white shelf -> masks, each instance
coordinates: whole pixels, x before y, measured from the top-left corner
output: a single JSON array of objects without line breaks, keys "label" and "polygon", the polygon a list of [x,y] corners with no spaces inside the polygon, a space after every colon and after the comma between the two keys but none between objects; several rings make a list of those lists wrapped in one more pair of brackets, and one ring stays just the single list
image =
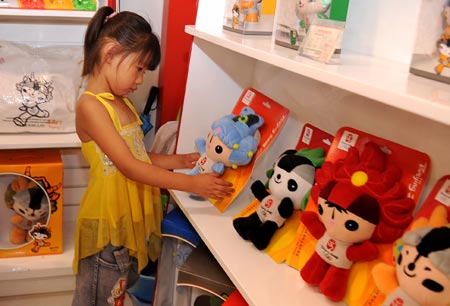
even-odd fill
[{"label": "white shelf", "polygon": [[301,305],[318,305],[325,306],[332,305],[337,306],[346,304],[342,303],[333,303],[324,296],[318,293],[317,288],[311,287],[304,283],[298,271],[285,264],[277,264],[265,253],[256,249],[250,242],[244,240],[237,234],[232,225],[232,218],[248,204],[236,200],[225,212],[221,214],[209,201],[195,201],[189,198],[189,193],[171,190],[171,194],[202,239],[249,305],[260,306],[271,306],[275,305],[292,306],[299,306],[299,301],[303,301]]},{"label": "white shelf", "polygon": [[[276,140],[277,144],[268,150],[258,163],[253,174],[255,178],[263,178],[264,172],[277,157],[281,148],[289,148],[298,141],[297,135],[304,123],[311,123],[332,134],[343,126],[350,126],[393,141],[429,154],[432,163],[429,181],[431,185],[449,169],[446,141],[450,136],[450,85],[414,75],[409,72],[409,58],[415,49],[416,29],[421,23],[419,18],[422,0],[395,2],[386,0],[372,1],[368,0],[350,1],[350,5],[339,64],[324,64],[299,55],[295,50],[275,45],[273,36],[243,35],[223,30],[223,10],[226,0],[207,1],[200,0],[195,25],[187,25],[184,31],[194,37],[177,146],[177,153],[186,153],[192,150],[193,139],[208,130],[211,119],[228,111],[245,88],[251,86],[291,109],[290,126],[286,126]],[[306,285],[301,278],[298,271],[284,264],[277,264],[265,253],[258,250],[238,235],[232,225],[232,217],[242,210],[250,201],[242,194],[221,214],[210,202],[198,202],[191,199],[184,192],[170,191],[178,204],[235,285],[250,305],[319,305],[324,306],[345,304],[332,302],[318,292],[317,288]],[[199,109],[209,115],[199,117]]]},{"label": "white shelf", "polygon": [[26,20],[30,22],[42,21],[57,21],[62,19],[66,21],[83,21],[87,23],[91,17],[95,14],[95,11],[87,11],[65,10],[56,10],[26,9],[4,8],[0,8],[0,20],[8,20],[12,19],[17,20]]},{"label": "white shelf", "polygon": [[75,224],[75,222],[64,222],[63,242],[63,254],[22,257],[4,258],[1,259],[0,270],[0,281],[22,278],[26,274],[28,278],[32,278],[48,276],[64,275],[67,274],[72,275],[73,247],[73,239]]},{"label": "white shelf", "polygon": [[0,297],[28,294],[34,294],[46,292],[69,291],[74,289],[75,279],[72,269],[73,255],[73,238],[75,222],[64,222],[63,243],[63,254],[22,257],[6,258],[1,258],[0,263]]},{"label": "white shelf", "polygon": [[68,148],[81,147],[81,143],[76,133],[43,134],[25,133],[19,133],[15,134],[11,133],[12,134],[0,134],[0,150],[5,149],[16,149],[39,148]]},{"label": "white shelf", "polygon": [[294,73],[346,90],[391,106],[399,109],[404,110],[446,125],[450,125],[450,85],[413,75],[409,71],[409,65],[370,56],[346,53],[342,54],[339,65],[324,64],[298,55],[296,51],[273,44],[271,37],[257,36],[246,36],[224,30],[212,30],[198,29],[194,26],[186,26],[185,31],[197,38],[275,66]]}]

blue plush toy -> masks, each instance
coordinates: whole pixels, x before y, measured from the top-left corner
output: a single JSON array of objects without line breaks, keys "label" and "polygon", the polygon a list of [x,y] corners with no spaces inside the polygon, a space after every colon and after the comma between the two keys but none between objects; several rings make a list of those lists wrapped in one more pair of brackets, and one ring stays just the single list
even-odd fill
[{"label": "blue plush toy", "polygon": [[239,115],[228,115],[221,118],[213,123],[206,139],[204,138],[197,138],[195,142],[197,149],[201,155],[193,169],[188,174],[213,173],[223,174],[226,166],[235,169],[239,166],[247,165],[251,162],[252,158],[256,151],[259,143],[259,135],[256,133],[258,128],[262,126],[264,120],[261,116],[257,115],[253,109],[249,107],[244,107]]}]

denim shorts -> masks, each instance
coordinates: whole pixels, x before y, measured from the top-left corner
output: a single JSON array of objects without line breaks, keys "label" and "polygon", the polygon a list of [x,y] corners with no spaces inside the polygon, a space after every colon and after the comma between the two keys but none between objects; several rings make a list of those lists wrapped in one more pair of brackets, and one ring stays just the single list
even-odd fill
[{"label": "denim shorts", "polygon": [[76,277],[76,284],[75,293],[72,306],[112,306],[133,305],[132,299],[128,295],[127,291],[138,279],[139,275],[137,271],[137,261],[135,257],[130,256],[127,248],[108,245],[100,252],[86,258],[80,260]]}]

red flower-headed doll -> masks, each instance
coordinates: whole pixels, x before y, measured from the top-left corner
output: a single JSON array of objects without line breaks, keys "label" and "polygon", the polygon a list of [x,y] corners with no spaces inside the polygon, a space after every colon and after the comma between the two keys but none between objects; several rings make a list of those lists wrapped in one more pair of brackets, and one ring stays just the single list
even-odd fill
[{"label": "red flower-headed doll", "polygon": [[358,149],[351,147],[346,158],[335,162],[325,162],[316,174],[316,184],[312,190],[312,197],[317,206],[317,211],[306,211],[302,213],[301,220],[308,230],[317,240],[315,251],[305,264],[300,273],[305,282],[318,287],[325,296],[334,301],[340,301],[345,297],[350,269],[354,262],[361,261],[370,261],[378,258],[378,249],[375,243],[390,243],[402,235],[406,227],[410,224],[415,204],[412,199],[406,197],[406,193],[401,183],[401,170],[392,163],[388,162],[387,156],[378,145],[372,142],[367,142],[360,157]]}]

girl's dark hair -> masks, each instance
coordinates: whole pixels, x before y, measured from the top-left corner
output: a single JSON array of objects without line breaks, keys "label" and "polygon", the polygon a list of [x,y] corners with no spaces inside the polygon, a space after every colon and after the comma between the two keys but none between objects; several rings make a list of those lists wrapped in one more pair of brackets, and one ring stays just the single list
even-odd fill
[{"label": "girl's dark hair", "polygon": [[112,15],[114,11],[111,7],[105,6],[99,9],[89,22],[85,35],[84,44],[84,58],[82,74],[84,77],[92,72],[100,62],[101,58],[101,49],[106,42],[113,41],[118,42],[119,48],[118,53],[122,54],[137,53],[143,56],[142,60],[149,63],[147,67],[150,70],[155,70],[159,63],[161,56],[160,45],[157,36],[153,33],[150,25],[144,18],[133,12],[125,11]]}]

